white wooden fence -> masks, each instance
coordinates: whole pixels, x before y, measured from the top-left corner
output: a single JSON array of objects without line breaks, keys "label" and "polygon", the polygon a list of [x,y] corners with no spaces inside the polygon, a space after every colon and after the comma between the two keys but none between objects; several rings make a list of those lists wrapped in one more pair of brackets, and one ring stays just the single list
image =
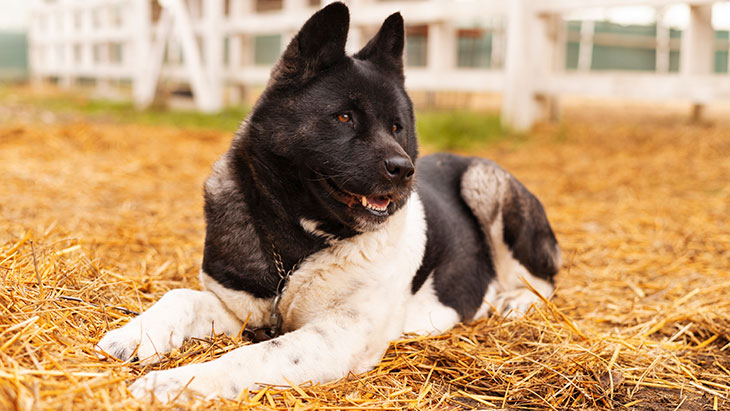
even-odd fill
[{"label": "white wooden fence", "polygon": [[[467,1],[445,0],[395,1],[351,0],[351,30],[347,48],[354,52],[372,35],[386,16],[399,9],[409,25],[428,25],[426,67],[408,67],[407,86],[410,90],[496,92],[502,93],[502,115],[504,124],[523,131],[551,111],[554,117],[559,95],[574,95],[685,100],[699,106],[720,99],[730,99],[730,75],[713,75],[714,37],[711,0],[485,0]],[[58,0],[52,3],[36,0],[31,16],[29,51],[32,79],[55,78],[65,85],[84,79],[92,79],[99,84],[115,81],[131,82],[135,103],[142,107],[152,103],[159,81],[178,81],[190,84],[197,108],[210,112],[218,110],[224,105],[224,95],[233,96],[242,87],[259,86],[267,82],[269,67],[254,64],[250,44],[255,35],[281,34],[284,45],[313,11],[329,1],[323,0],[283,0],[283,9],[272,12],[255,12],[254,0],[159,0],[159,6],[149,0]],[[680,73],[668,74],[663,61],[668,58],[667,41],[660,27],[657,36],[658,72],[593,72],[582,70],[590,60],[591,31],[581,33],[579,71],[565,71],[566,36],[563,15],[577,10],[598,7],[645,5],[661,8],[676,3],[690,4],[691,20],[682,37]],[[486,22],[494,28],[492,61],[505,61],[488,69],[456,68],[457,22]]]}]

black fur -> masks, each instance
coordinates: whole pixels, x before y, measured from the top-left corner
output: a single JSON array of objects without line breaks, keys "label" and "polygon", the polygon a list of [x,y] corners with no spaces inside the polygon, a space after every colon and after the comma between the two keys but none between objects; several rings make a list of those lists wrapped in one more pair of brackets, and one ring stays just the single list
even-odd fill
[{"label": "black fur", "polygon": [[[330,238],[344,239],[378,227],[403,206],[416,186],[426,210],[428,231],[425,257],[412,282],[412,292],[417,292],[429,275],[433,275],[439,301],[454,308],[464,320],[472,317],[480,305],[489,282],[495,275],[489,244],[475,214],[461,196],[462,176],[476,160],[452,155],[431,156],[416,162],[418,151],[412,103],[404,88],[403,57],[404,38],[403,19],[397,12],[386,19],[376,36],[359,52],[350,58],[344,51],[349,22],[348,9],[341,3],[333,3],[313,15],[295,36],[272,71],[271,80],[246,121],[241,125],[229,150],[221,159],[206,184],[205,207],[207,226],[203,270],[227,288],[246,291],[259,298],[273,297],[279,277],[274,265],[273,248],[279,251],[286,269],[327,245]],[[544,242],[556,242],[538,201],[515,181],[509,202],[513,207],[504,213],[505,240],[517,259],[537,275],[550,279],[557,269],[548,251],[542,252]],[[316,222],[323,237],[303,229],[301,219]],[[359,204],[363,195],[369,203],[387,207],[373,211]],[[417,185],[411,176],[415,164]]]},{"label": "black fur", "polygon": [[491,263],[490,250],[481,229],[472,212],[462,198],[460,190],[462,176],[470,164],[469,159],[453,155],[435,154],[418,160],[418,191],[425,208],[427,220],[427,237],[426,254],[422,265],[414,279],[412,290],[415,293],[431,272],[434,276],[434,285],[440,302],[453,308],[465,319],[471,318],[479,307],[489,282],[495,275],[494,268]]},{"label": "black fur", "polygon": [[[470,167],[483,165],[499,167],[487,160],[442,153],[424,157],[418,161],[418,191],[425,208],[428,227],[426,253],[424,260],[412,283],[412,293],[417,292],[429,276],[433,274],[435,288],[440,302],[455,309],[463,319],[471,319],[481,304],[489,283],[496,275],[489,239],[474,214],[481,210],[474,210],[465,202],[461,188],[464,175]],[[511,175],[507,182],[509,186],[502,204],[504,241],[511,251],[514,258],[536,276],[551,282],[558,269],[557,242],[539,200]]]},{"label": "black fur", "polygon": [[[300,224],[300,218],[320,222],[319,229],[338,238],[346,238],[383,222],[405,203],[412,189],[412,181],[393,181],[386,171],[384,159],[399,158],[411,163],[417,158],[417,145],[412,104],[404,89],[402,72],[403,22],[399,14],[392,15],[372,42],[353,58],[344,55],[344,47],[349,21],[348,9],[341,3],[333,3],[314,15],[294,38],[273,70],[270,83],[237,134],[229,151],[223,158],[224,180],[231,179],[235,182],[221,195],[213,195],[211,189],[206,189],[206,216],[207,228],[203,270],[226,287],[249,292],[260,298],[273,296],[278,277],[273,262],[272,245],[280,252],[285,266],[290,267],[300,260],[326,246],[325,241],[305,231]],[[362,208],[346,206],[332,195],[332,184],[335,189],[366,196],[387,196],[391,200],[384,215],[376,215]],[[338,114],[347,113],[351,121],[344,123],[338,120]],[[379,68],[384,62],[391,62],[386,72]]]},{"label": "black fur", "polygon": [[509,197],[506,202],[503,216],[504,240],[516,259],[522,263],[533,275],[552,282],[554,276],[559,270],[559,260],[554,257],[557,247],[557,241],[548,221],[544,210],[538,199],[531,193],[516,179],[511,179],[510,184],[511,188]]}]

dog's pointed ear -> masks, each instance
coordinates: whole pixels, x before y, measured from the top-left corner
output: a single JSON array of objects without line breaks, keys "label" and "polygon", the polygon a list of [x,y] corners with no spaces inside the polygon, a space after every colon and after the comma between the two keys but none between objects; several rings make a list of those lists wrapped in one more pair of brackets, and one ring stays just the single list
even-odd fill
[{"label": "dog's pointed ear", "polygon": [[366,44],[364,48],[353,56],[358,59],[371,61],[377,64],[382,69],[395,73],[402,79],[404,78],[403,69],[403,56],[405,36],[403,19],[400,13],[394,13],[385,20],[377,34]]},{"label": "dog's pointed ear", "polygon": [[342,2],[335,2],[316,12],[303,26],[291,41],[272,71],[272,78],[278,82],[306,81],[312,78],[319,72],[341,61],[346,57],[345,50],[345,45],[349,28],[349,10]]}]

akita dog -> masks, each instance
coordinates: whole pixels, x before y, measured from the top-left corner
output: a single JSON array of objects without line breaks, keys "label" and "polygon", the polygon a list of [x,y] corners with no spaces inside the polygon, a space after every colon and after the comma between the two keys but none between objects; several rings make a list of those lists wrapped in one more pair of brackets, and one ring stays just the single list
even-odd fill
[{"label": "akita dog", "polygon": [[405,333],[435,333],[496,310],[506,314],[523,312],[538,299],[525,282],[547,298],[553,291],[553,278],[560,266],[560,250],[540,202],[508,172],[486,159],[438,154],[419,159],[413,105],[404,88],[404,22],[397,12],[386,19],[377,34],[353,57],[344,53],[350,18],[345,4],[332,3],[312,16],[295,36],[272,71],[268,86],[205,183],[205,213],[207,225],[201,280],[206,291],[173,290],[138,317],[98,341],[97,350],[123,360],[155,361],[188,338],[209,336],[212,332],[239,335],[245,321],[263,341],[236,349],[212,361],[146,374],[130,387],[135,396],[153,395],[164,402],[177,397],[184,388],[206,397],[236,398],[244,389],[267,384],[325,382],[373,368],[390,343]]}]

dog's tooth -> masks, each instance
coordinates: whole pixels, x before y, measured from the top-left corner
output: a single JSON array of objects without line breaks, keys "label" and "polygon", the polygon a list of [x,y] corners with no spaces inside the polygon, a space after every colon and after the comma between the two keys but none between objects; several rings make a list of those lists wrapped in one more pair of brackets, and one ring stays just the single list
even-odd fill
[{"label": "dog's tooth", "polygon": [[364,207],[368,207],[369,205],[368,201],[366,196],[362,196],[361,198],[361,202]]}]

